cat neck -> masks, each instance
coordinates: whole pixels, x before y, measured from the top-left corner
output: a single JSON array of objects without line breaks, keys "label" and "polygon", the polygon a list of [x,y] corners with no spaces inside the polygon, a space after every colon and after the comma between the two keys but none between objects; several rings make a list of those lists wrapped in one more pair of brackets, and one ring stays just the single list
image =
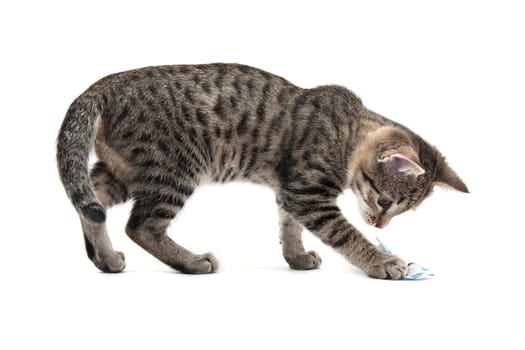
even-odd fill
[{"label": "cat neck", "polygon": [[357,150],[366,140],[370,138],[372,134],[376,133],[379,129],[390,126],[393,127],[398,127],[393,122],[382,116],[372,111],[367,109],[363,109],[359,119],[358,129],[355,138],[355,149]]},{"label": "cat neck", "polygon": [[360,116],[357,129],[354,138],[354,144],[353,151],[350,155],[347,174],[347,186],[354,190],[353,185],[356,172],[359,171],[360,165],[366,159],[370,157],[370,152],[375,139],[392,127],[396,128],[399,126],[386,118],[370,110],[363,108],[362,112]]}]

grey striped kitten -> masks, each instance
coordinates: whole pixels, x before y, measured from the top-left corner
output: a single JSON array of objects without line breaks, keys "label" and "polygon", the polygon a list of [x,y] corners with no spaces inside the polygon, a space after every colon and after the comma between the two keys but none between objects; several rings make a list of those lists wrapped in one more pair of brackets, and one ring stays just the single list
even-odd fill
[{"label": "grey striped kitten", "polygon": [[[346,88],[338,86],[323,86],[311,89],[302,89],[275,75],[247,66],[232,64],[210,64],[149,67],[106,76],[94,84],[71,104],[58,135],[57,152],[58,169],[66,192],[80,216],[88,258],[103,272],[121,272],[125,266],[124,255],[114,250],[106,230],[106,208],[133,199],[134,205],[125,231],[131,239],[164,263],[184,273],[208,273],[217,271],[218,263],[212,254],[197,255],[174,242],[165,232],[168,226],[198,185],[209,181],[220,182],[247,180],[267,185],[275,191],[280,217],[280,236],[284,258],[292,269],[314,269],[320,267],[321,259],[314,251],[305,251],[301,239],[303,226],[373,278],[402,279],[406,272],[406,265],[400,258],[386,254],[368,241],[342,214],[335,200],[349,186],[358,198],[362,215],[367,223],[382,228],[396,215],[416,206],[430,194],[435,184],[444,184],[463,192],[469,191],[436,149],[410,130],[365,108],[359,98]],[[93,147],[100,161],[88,170],[88,157]]]}]

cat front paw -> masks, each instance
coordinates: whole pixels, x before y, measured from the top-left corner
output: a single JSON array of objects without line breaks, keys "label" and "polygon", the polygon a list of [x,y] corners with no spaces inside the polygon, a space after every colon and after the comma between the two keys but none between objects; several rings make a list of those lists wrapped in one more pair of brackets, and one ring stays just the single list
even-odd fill
[{"label": "cat front paw", "polygon": [[294,255],[285,255],[285,259],[288,263],[291,269],[298,270],[310,270],[319,268],[322,262],[321,257],[314,251],[304,252],[298,253]]},{"label": "cat front paw", "polygon": [[375,264],[371,264],[364,269],[368,276],[373,278],[398,280],[402,279],[406,276],[407,270],[407,264],[403,260],[398,257],[394,255],[389,255],[379,263]]}]

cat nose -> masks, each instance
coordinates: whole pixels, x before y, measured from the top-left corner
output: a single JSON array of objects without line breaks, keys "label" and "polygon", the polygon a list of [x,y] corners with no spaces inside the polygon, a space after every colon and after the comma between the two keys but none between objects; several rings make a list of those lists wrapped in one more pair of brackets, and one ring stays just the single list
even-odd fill
[{"label": "cat nose", "polygon": [[392,217],[384,215],[385,216],[380,216],[377,220],[375,224],[375,227],[378,228],[382,228],[386,227],[389,223]]}]

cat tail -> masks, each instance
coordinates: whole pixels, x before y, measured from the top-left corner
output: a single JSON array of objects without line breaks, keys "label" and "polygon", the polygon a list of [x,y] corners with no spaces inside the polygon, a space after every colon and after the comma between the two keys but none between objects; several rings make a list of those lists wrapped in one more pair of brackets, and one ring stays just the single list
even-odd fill
[{"label": "cat tail", "polygon": [[104,223],[106,218],[105,210],[94,194],[94,189],[90,179],[88,165],[89,155],[93,147],[96,124],[105,107],[104,99],[99,95],[86,92],[75,100],[68,109],[57,138],[57,164],[60,177],[66,192],[74,207],[81,216],[95,223]]}]

